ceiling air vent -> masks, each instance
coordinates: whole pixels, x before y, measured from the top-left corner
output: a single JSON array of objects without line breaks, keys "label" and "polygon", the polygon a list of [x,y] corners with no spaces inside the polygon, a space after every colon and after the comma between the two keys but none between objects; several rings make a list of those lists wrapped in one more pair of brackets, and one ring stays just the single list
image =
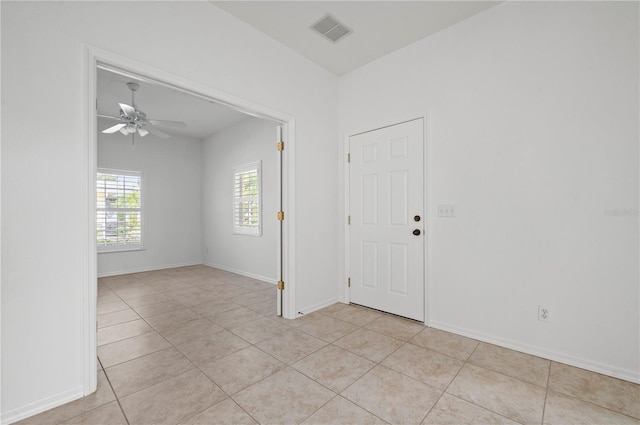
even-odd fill
[{"label": "ceiling air vent", "polygon": [[347,27],[329,14],[327,14],[321,19],[311,27],[311,28],[319,33],[326,38],[335,43],[353,31]]}]

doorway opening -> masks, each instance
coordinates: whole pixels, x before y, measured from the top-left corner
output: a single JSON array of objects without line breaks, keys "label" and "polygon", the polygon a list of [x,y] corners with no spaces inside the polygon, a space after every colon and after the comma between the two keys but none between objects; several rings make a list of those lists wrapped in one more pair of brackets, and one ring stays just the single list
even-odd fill
[{"label": "doorway opening", "polygon": [[[141,151],[135,155],[120,155],[120,164],[113,162],[117,154],[107,152],[110,148],[100,140],[106,123],[115,124],[122,115],[124,106],[110,114],[112,118],[98,118],[97,114],[110,116],[101,109],[98,87],[99,79],[107,74],[126,89],[126,82],[134,82],[142,89],[173,91],[178,96],[188,97],[225,110],[230,121],[240,118],[235,124],[237,132],[271,132],[267,139],[259,142],[270,147],[271,155],[259,159],[262,171],[268,170],[269,175],[262,174],[262,202],[258,211],[253,205],[244,205],[238,215],[242,224],[263,226],[259,234],[264,234],[268,223],[273,244],[270,250],[276,273],[252,273],[256,278],[278,284],[278,296],[274,301],[278,315],[293,319],[293,298],[294,278],[289,255],[293,248],[291,231],[293,227],[293,185],[288,176],[293,174],[294,120],[287,115],[261,107],[181,78],[94,48],[87,48],[84,92],[86,101],[85,120],[87,141],[87,209],[85,229],[88,246],[85,270],[88,284],[84,290],[84,357],[85,395],[96,389],[97,325],[97,277],[118,274],[118,261],[115,254],[104,254],[99,261],[96,239],[96,226],[98,215],[96,209],[96,184],[98,171],[102,169],[127,169],[136,168],[134,157],[140,157],[159,138],[145,142],[140,131],[125,135],[119,134],[105,134],[122,145],[126,141],[129,149]],[[219,239],[213,234],[204,236],[200,247],[202,263],[220,268],[225,265],[213,262],[212,258],[224,250],[205,241],[209,236],[212,241]],[[213,186],[219,179],[203,170],[201,189],[202,215],[217,212],[206,210],[204,194],[211,195],[227,189]],[[226,143],[219,143],[213,137],[202,142],[208,146],[199,152],[187,152],[196,143],[185,143],[180,148],[186,156],[197,157],[205,152],[213,157],[219,157],[217,150]],[[237,155],[218,165],[220,170],[228,175],[230,192],[234,181],[233,170],[250,162]],[[142,179],[150,181],[140,186],[146,191],[160,193],[167,181],[151,183],[151,170],[146,177],[142,172]],[[190,169],[171,152],[161,152],[168,160],[167,167],[176,166],[183,174]],[[154,130],[182,139],[192,137],[174,129],[169,130],[160,124]],[[143,230],[138,255],[150,247],[150,235],[145,235]],[[184,220],[178,226],[192,233],[194,229],[189,229],[193,217],[177,217]],[[238,220],[227,225],[228,235],[258,239],[251,235],[233,235]],[[104,236],[120,232],[112,223],[105,226]],[[179,117],[152,116],[151,111],[145,110],[149,118],[180,121]],[[140,110],[148,106],[138,96],[132,108]],[[237,206],[229,201],[224,215],[232,216],[231,211],[237,212]],[[143,226],[148,220],[148,212],[142,211],[139,216]],[[163,200],[168,207],[172,203],[171,195],[166,195]],[[171,145],[164,144],[153,148],[157,150],[170,149]],[[243,271],[227,264],[226,269],[233,272]],[[185,191],[198,192],[197,188],[185,187]],[[209,186],[205,187],[204,177],[210,178]],[[183,266],[193,261],[185,257]],[[181,264],[173,263],[165,266],[174,267]],[[288,220],[281,219],[285,211]],[[282,283],[287,280],[286,292]],[[267,197],[263,196],[267,190],[271,194]],[[136,270],[121,270],[130,273]],[[161,164],[153,173],[162,168]],[[155,196],[156,201],[162,196]]]}]

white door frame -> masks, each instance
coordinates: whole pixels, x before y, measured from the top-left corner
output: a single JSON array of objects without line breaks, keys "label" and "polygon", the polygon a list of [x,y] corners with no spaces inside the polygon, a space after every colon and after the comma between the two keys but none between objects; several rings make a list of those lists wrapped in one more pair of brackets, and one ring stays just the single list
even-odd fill
[{"label": "white door frame", "polygon": [[344,219],[345,249],[345,274],[344,278],[345,286],[344,299],[346,303],[350,303],[350,289],[347,285],[347,281],[350,275],[350,233],[349,224],[346,218],[350,215],[350,167],[347,157],[350,151],[350,138],[360,134],[400,124],[418,119],[423,119],[423,131],[424,155],[423,162],[425,169],[423,173],[424,179],[424,189],[427,193],[424,197],[424,226],[426,233],[424,240],[424,259],[423,263],[424,271],[424,310],[425,326],[430,324],[430,311],[429,282],[431,282],[431,252],[431,236],[433,224],[432,211],[435,215],[435,208],[431,208],[432,204],[432,191],[430,186],[431,178],[430,174],[432,168],[430,162],[431,155],[428,128],[428,115],[424,112],[418,112],[391,120],[346,132],[344,140],[344,183],[345,193],[344,197],[345,209]]},{"label": "white door frame", "polygon": [[[81,183],[85,212],[82,216],[82,239],[86,244],[80,259],[81,264],[83,316],[82,328],[83,338],[83,362],[82,366],[84,394],[88,395],[97,389],[97,249],[95,235],[96,212],[95,207],[95,183],[97,167],[97,126],[96,105],[97,69],[98,65],[145,78],[196,96],[210,100],[256,117],[271,120],[283,126],[283,136],[285,143],[283,154],[283,174],[282,197],[286,220],[283,224],[283,237],[284,245],[282,254],[283,270],[283,279],[286,283],[286,289],[283,294],[283,317],[291,319],[296,318],[295,295],[295,185],[292,177],[295,173],[295,119],[287,114],[262,106],[224,92],[93,46],[83,45],[82,92],[82,136],[86,141],[83,145],[81,164],[83,174],[87,177]],[[276,220],[276,211],[272,211],[272,218]],[[276,143],[274,142],[274,156],[276,153]]]}]

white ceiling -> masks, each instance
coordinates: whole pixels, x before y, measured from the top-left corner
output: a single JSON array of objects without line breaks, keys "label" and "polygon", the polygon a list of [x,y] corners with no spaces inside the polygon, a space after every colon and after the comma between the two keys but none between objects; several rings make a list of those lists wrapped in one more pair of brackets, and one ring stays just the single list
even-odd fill
[{"label": "white ceiling", "polygon": [[[119,116],[119,103],[131,104],[131,92],[125,83],[133,81],[140,83],[140,87],[135,94],[135,101],[137,109],[144,111],[149,119],[180,121],[185,123],[187,127],[181,128],[157,125],[158,129],[171,135],[179,135],[202,139],[206,137],[249,117],[226,106],[215,104],[203,99],[165,86],[139,80],[104,70],[98,68],[97,79],[97,106],[98,114],[113,116]],[[101,131],[115,124],[115,121],[98,118],[98,130]]]},{"label": "white ceiling", "polygon": [[[326,1],[219,1],[211,0],[214,4],[306,57],[317,64],[338,76],[345,74],[378,58],[481,12],[501,2],[499,1]],[[354,31],[334,44],[309,28],[328,13]]]},{"label": "white ceiling", "polygon": [[[212,1],[215,5],[258,29],[338,76],[349,72],[378,58],[496,5],[499,1],[276,1]],[[187,124],[185,128],[158,126],[165,133],[203,139],[248,117],[249,116],[235,110],[154,82],[142,81],[105,70],[99,68],[97,83],[98,114],[119,116],[119,103],[131,104],[131,92],[125,83],[135,81],[141,84],[135,95],[137,109],[142,110],[151,119],[181,121]],[[309,28],[328,13],[354,31],[334,44]],[[99,132],[113,125],[114,121],[98,118]]]}]

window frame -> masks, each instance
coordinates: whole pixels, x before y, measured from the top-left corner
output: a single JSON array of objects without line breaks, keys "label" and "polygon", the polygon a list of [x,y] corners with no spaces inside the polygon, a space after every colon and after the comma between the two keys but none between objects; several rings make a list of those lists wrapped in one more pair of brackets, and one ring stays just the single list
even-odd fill
[{"label": "window frame", "polygon": [[[233,234],[238,235],[261,237],[262,235],[262,161],[258,160],[253,162],[235,166],[233,167],[232,184],[232,226]],[[237,179],[239,174],[245,173],[256,170],[257,175],[256,182],[257,190],[256,201],[258,205],[257,219],[258,223],[256,227],[243,226],[238,223],[237,218],[238,203],[251,197],[238,197],[236,189],[237,187]]]},{"label": "window frame", "polygon": [[[143,171],[126,170],[98,167],[96,174],[96,195],[95,200],[96,204],[96,245],[98,254],[105,253],[123,252],[132,251],[140,251],[145,250],[145,232],[144,230],[146,222],[145,217],[145,180]],[[114,211],[124,210],[131,211],[139,210],[140,214],[140,243],[124,243],[107,245],[98,242],[97,229],[99,212],[103,210],[107,212],[108,208],[98,208],[98,174],[107,174],[121,176],[131,176],[140,178],[140,208],[110,208]]]}]

